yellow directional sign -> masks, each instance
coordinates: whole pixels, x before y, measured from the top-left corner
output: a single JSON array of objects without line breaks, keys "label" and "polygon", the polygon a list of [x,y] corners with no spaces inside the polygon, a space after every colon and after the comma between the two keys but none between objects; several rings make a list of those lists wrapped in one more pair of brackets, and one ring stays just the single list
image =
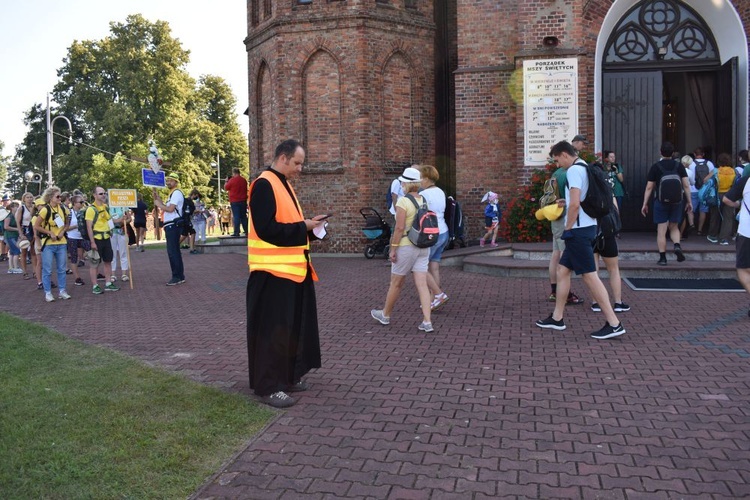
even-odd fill
[{"label": "yellow directional sign", "polygon": [[108,189],[108,196],[109,206],[114,207],[137,207],[137,190],[133,189]]}]

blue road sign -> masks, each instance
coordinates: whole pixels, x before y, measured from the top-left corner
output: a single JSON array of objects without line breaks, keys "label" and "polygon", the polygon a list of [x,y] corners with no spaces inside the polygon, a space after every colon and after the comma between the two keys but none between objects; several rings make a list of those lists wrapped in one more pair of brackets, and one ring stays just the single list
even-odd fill
[{"label": "blue road sign", "polygon": [[166,187],[165,180],[165,175],[164,171],[155,172],[152,170],[147,168],[143,168],[142,173],[143,185],[149,187],[162,188]]}]

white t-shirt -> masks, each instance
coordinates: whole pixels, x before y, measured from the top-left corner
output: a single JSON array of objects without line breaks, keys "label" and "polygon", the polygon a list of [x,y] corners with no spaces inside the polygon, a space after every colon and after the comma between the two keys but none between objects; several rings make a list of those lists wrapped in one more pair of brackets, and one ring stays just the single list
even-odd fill
[{"label": "white t-shirt", "polygon": [[170,195],[166,205],[173,205],[177,208],[172,212],[164,211],[164,223],[166,224],[175,220],[182,216],[182,212],[184,201],[184,196],[179,189],[175,189]]},{"label": "white t-shirt", "polygon": [[71,229],[67,230],[67,235],[68,239],[72,239],[81,240],[83,239],[81,234],[78,229],[77,220],[77,214],[75,210],[70,210],[71,218]]},{"label": "white t-shirt", "polygon": [[448,232],[449,229],[444,217],[446,206],[446,197],[444,192],[436,186],[432,186],[419,192],[425,199],[429,209],[436,213],[438,219],[439,233],[442,234]]},{"label": "white t-shirt", "polygon": [[[391,194],[396,193],[399,199],[404,196],[403,188],[400,181],[397,178],[392,181],[390,189]],[[395,204],[391,204],[390,213],[395,216],[396,214],[396,209]]]},{"label": "white t-shirt", "polygon": [[[690,183],[690,189],[691,193],[694,192],[698,192],[698,190],[695,186],[695,174],[696,164],[694,160],[688,168],[688,175],[691,180]],[[712,173],[715,169],[714,164],[708,160],[704,160],[709,169],[709,173]],[[692,172],[692,177],[691,175]]]},{"label": "white t-shirt", "polygon": [[750,181],[746,181],[745,187],[744,187],[742,199],[740,199],[740,218],[739,222],[738,233],[746,238],[750,238],[750,209],[750,185]]},{"label": "white t-shirt", "polygon": [[[565,191],[566,206],[569,211],[570,199],[570,188],[576,188],[580,189],[580,201],[582,202],[586,197],[589,185],[586,167],[578,163],[574,163],[571,167],[568,168],[566,173],[567,177],[567,185]],[[581,207],[578,213],[578,217],[572,228],[582,228],[597,225],[596,219],[590,217]]]}]

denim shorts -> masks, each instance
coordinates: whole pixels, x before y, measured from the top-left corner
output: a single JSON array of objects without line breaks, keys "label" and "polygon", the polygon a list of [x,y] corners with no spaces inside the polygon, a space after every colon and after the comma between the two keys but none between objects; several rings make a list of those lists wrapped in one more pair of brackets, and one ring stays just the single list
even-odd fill
[{"label": "denim shorts", "polygon": [[593,250],[592,246],[597,232],[596,226],[588,226],[588,227],[572,229],[573,237],[569,239],[565,240],[565,247],[560,260],[560,264],[574,271],[576,275],[591,273],[596,271],[596,267]]},{"label": "denim shorts", "polygon": [[8,237],[6,235],[5,240],[9,248],[9,254],[13,256],[20,255],[20,250],[17,244],[18,236]]},{"label": "denim shorts", "polygon": [[709,207],[706,205],[701,203],[699,199],[699,192],[691,192],[691,201],[694,213],[709,213]]},{"label": "denim shorts", "polygon": [[429,262],[440,262],[444,250],[447,245],[449,238],[449,232],[443,232],[445,233],[440,233],[437,243],[430,248],[429,257]]}]

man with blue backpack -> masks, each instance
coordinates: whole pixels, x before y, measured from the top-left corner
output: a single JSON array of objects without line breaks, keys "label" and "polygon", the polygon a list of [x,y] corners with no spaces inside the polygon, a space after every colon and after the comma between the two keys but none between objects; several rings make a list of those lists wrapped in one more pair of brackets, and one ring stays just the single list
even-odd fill
[{"label": "man with blue backpack", "polygon": [[679,227],[684,211],[692,211],[692,205],[688,175],[683,165],[679,162],[672,159],[674,148],[671,142],[665,141],[660,147],[661,159],[651,167],[648,173],[647,180],[641,212],[644,217],[648,215],[650,199],[652,192],[656,191],[653,207],[653,220],[657,227],[657,244],[660,257],[657,264],[663,266],[667,266],[666,251],[666,234],[668,229],[674,246],[674,252],[678,262],[684,261],[685,257],[680,244],[680,231]]}]

